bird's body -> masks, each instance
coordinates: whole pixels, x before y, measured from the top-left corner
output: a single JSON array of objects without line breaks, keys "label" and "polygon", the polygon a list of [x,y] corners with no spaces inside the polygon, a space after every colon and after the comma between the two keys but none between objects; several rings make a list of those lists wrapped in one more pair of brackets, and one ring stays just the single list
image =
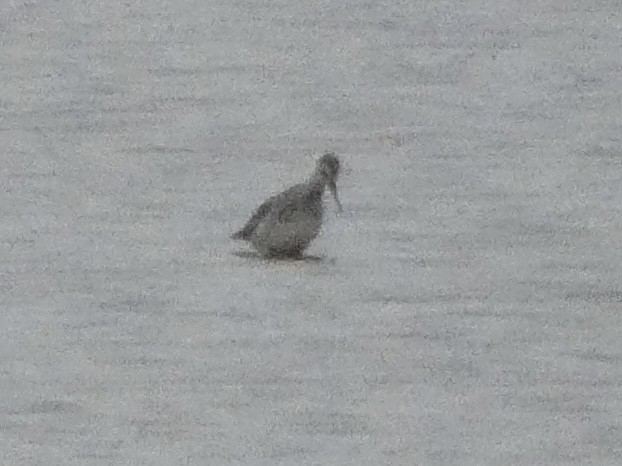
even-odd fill
[{"label": "bird's body", "polygon": [[335,184],[339,169],[339,161],[333,153],[327,153],[318,160],[317,166],[312,176],[307,182],[293,186],[281,193],[271,197],[261,204],[243,228],[232,236],[232,238],[248,241],[263,255],[269,257],[301,257],[304,251],[320,232],[323,216],[323,209],[322,198],[327,185],[333,194],[339,208],[341,208],[338,198]]}]

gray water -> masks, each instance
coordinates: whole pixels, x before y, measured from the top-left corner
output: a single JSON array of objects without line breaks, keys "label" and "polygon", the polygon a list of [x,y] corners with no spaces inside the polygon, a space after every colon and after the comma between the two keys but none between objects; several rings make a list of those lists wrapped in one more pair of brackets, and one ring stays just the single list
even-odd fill
[{"label": "gray water", "polygon": [[[0,313],[0,463],[8,465],[536,465],[622,465],[622,219],[622,10],[619,1],[316,1],[82,1],[6,0],[0,4]],[[308,251],[321,261],[273,262],[236,255],[246,247],[228,239],[265,197],[305,178],[324,149],[338,152],[345,167],[341,182],[342,215],[328,201],[324,231]]]}]

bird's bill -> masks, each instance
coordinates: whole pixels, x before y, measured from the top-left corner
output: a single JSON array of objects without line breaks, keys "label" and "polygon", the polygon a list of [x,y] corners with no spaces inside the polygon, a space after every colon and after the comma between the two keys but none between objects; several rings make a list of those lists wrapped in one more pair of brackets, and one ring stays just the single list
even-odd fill
[{"label": "bird's bill", "polygon": [[337,189],[335,181],[330,181],[328,184],[329,189],[333,196],[334,197],[338,212],[342,212],[343,210],[338,196]]}]

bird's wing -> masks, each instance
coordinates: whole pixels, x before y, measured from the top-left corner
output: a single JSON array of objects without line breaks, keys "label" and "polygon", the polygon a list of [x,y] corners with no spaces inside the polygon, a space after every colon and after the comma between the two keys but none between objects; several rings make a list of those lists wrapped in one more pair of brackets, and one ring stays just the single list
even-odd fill
[{"label": "bird's wing", "polygon": [[271,197],[259,206],[242,229],[232,235],[231,239],[240,239],[245,240],[249,238],[261,221],[270,215],[274,215],[278,216],[279,220],[282,220],[284,215],[288,212],[294,209],[298,202],[301,192],[300,185],[296,185],[279,194]]},{"label": "bird's wing", "polygon": [[306,184],[301,184],[291,187],[280,195],[274,204],[272,211],[272,213],[277,219],[279,223],[286,223],[291,220],[292,215],[300,208],[306,194]]},{"label": "bird's wing", "polygon": [[268,216],[273,207],[274,197],[271,197],[259,206],[247,222],[242,229],[235,233],[230,237],[233,239],[240,239],[245,240],[249,238],[252,234],[262,219]]}]

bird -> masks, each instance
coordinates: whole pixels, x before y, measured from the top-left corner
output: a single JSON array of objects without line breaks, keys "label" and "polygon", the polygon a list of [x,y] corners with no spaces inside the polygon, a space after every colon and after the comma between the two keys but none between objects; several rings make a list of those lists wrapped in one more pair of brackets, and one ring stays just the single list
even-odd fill
[{"label": "bird", "polygon": [[260,205],[242,228],[231,236],[231,239],[247,241],[263,256],[269,258],[288,258],[301,259],[305,250],[320,232],[323,216],[323,205],[322,198],[327,186],[334,199],[338,210],[342,212],[342,206],[338,194],[336,184],[340,169],[340,162],[334,152],[326,152],[317,160],[314,172],[306,182],[294,185],[284,191],[269,198]]}]

